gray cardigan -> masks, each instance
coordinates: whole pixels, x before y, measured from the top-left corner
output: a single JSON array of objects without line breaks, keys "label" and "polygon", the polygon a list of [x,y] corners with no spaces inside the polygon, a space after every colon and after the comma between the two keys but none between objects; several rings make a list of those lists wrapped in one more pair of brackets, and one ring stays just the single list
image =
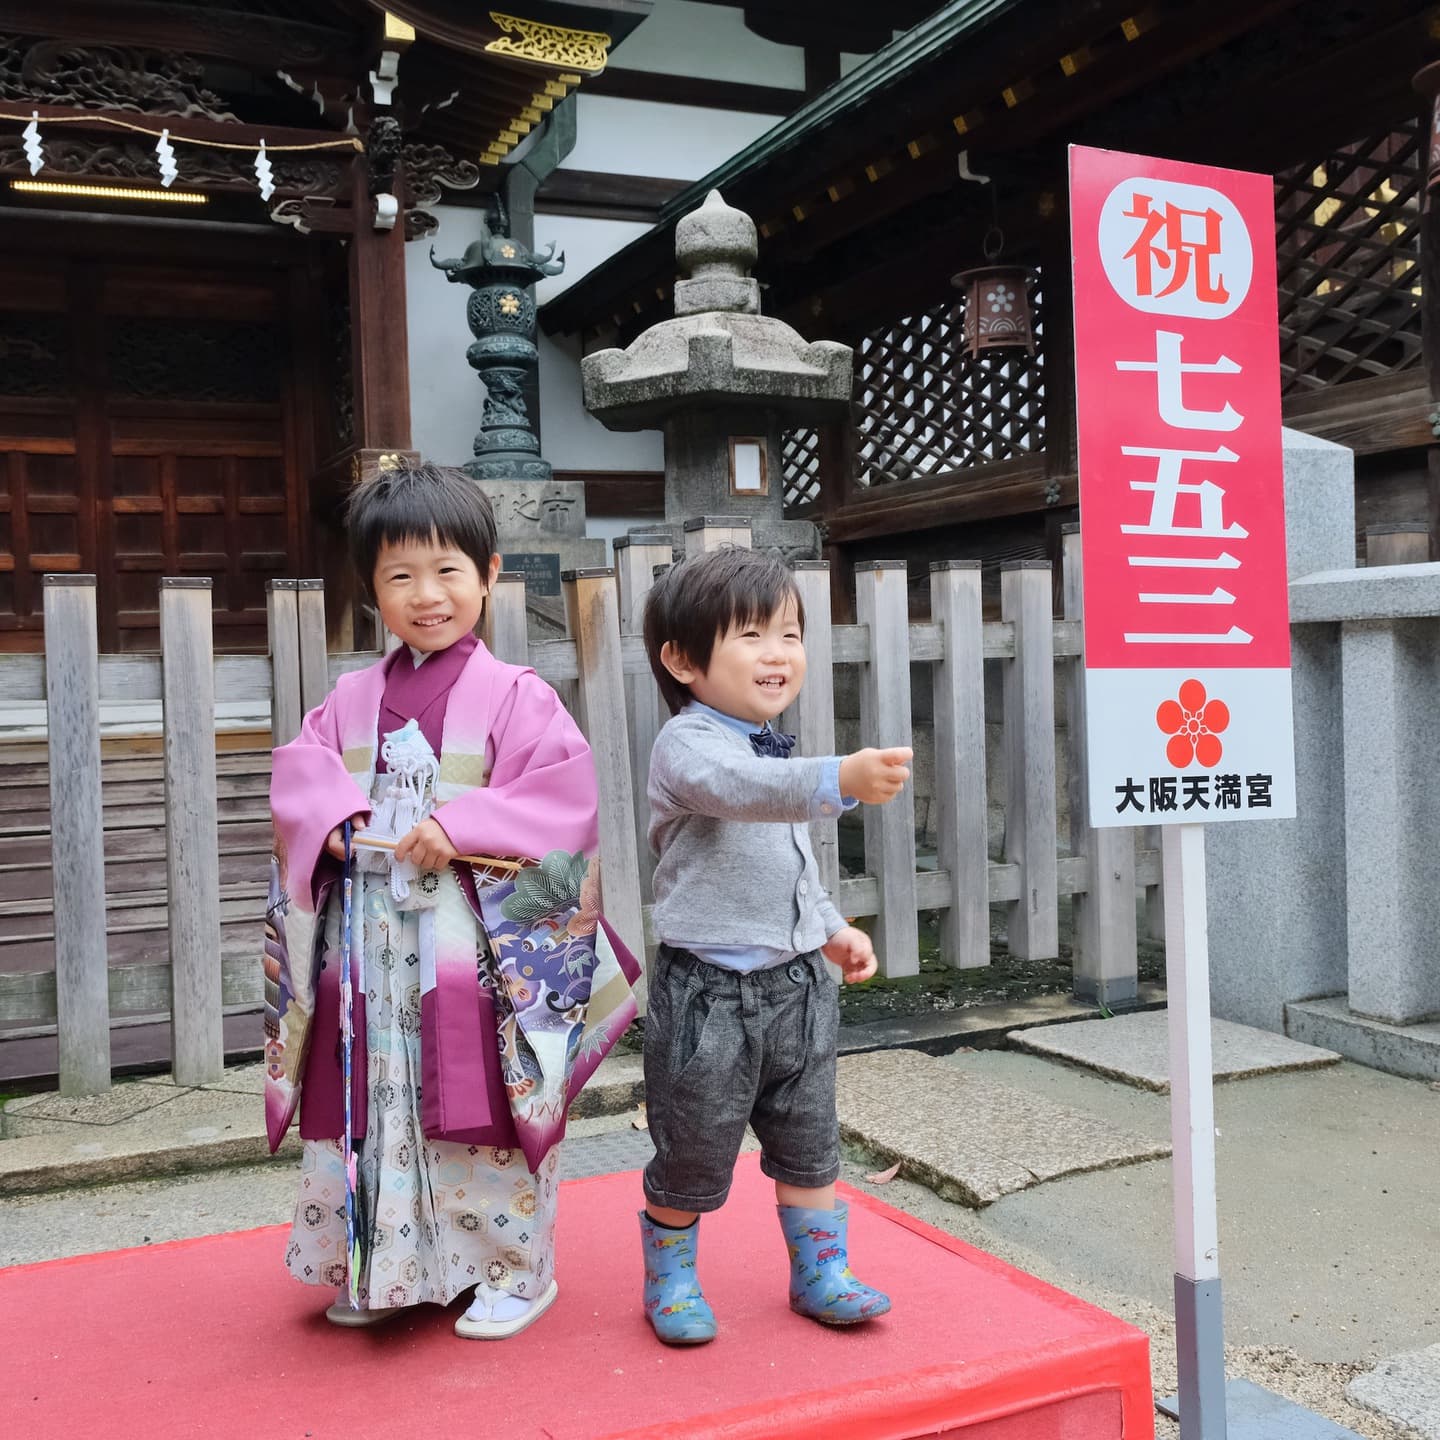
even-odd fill
[{"label": "gray cardigan", "polygon": [[821,885],[806,822],[829,817],[820,797],[826,760],[793,756],[787,760],[757,756],[743,736],[712,717],[693,712],[673,716],[662,728],[652,751],[648,789],[650,811],[649,842],[659,859],[654,879],[654,927],[659,939],[673,946],[761,946],[803,952],[817,949],[845,924]]}]

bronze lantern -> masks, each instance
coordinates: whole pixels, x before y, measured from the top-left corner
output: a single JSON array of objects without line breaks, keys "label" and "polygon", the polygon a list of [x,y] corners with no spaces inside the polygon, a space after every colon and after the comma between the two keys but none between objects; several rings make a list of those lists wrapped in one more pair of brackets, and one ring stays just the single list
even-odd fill
[{"label": "bronze lantern", "polygon": [[1034,320],[1029,292],[1036,273],[1029,267],[999,262],[1003,236],[996,226],[986,235],[983,247],[988,264],[955,274],[951,283],[964,291],[964,345],[972,359],[992,350],[1023,349],[1033,355],[1035,351]]}]

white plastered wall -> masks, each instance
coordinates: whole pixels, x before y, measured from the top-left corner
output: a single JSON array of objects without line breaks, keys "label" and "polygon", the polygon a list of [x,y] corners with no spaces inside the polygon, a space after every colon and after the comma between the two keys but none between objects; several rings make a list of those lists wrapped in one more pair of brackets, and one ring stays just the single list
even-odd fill
[{"label": "white plastered wall", "polygon": [[[459,256],[478,235],[481,212],[468,206],[436,206],[441,231],[431,240],[406,246],[408,325],[413,445],[430,459],[456,465],[470,458],[482,408],[483,388],[464,356],[471,339],[464,315],[469,288],[449,283],[429,262],[430,245],[441,260]],[[776,116],[587,95],[577,94],[577,145],[562,165],[571,169],[692,181],[747,147],[778,122]],[[765,41],[745,30],[740,9],[681,0],[659,0],[650,17],[617,50],[614,67],[799,90],[803,85],[803,51]],[[539,335],[542,451],[557,470],[659,471],[664,463],[659,432],[611,433],[585,413],[581,397],[578,339]],[[542,251],[553,239],[568,261],[563,275],[540,283],[537,294],[543,305],[649,228],[644,224],[540,213],[535,220],[537,245]],[[592,535],[621,533],[639,518],[591,521]]]}]

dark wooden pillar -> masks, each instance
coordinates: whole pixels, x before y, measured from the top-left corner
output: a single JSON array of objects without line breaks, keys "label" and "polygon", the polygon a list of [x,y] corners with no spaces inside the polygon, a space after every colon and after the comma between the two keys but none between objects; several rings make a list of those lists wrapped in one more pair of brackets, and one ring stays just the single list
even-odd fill
[{"label": "dark wooden pillar", "polygon": [[[411,445],[410,404],[403,205],[392,229],[379,230],[374,227],[375,210],[365,161],[356,159],[354,173],[354,222],[349,263],[355,444],[359,451],[408,451]],[[400,180],[397,174],[394,193],[400,193]]]},{"label": "dark wooden pillar", "polygon": [[836,623],[854,623],[854,604],[850,562],[845,546],[830,543],[828,539],[829,520],[846,502],[854,488],[856,434],[853,415],[819,427],[819,512],[815,518],[822,530],[821,557],[829,562],[832,594],[832,616]]},{"label": "dark wooden pillar", "polygon": [[1047,556],[1052,564],[1055,613],[1062,612],[1062,525],[1074,515],[1061,505],[1061,494],[1077,472],[1073,293],[1067,186],[1062,182],[1054,193],[1053,208],[1041,236],[1041,282],[1044,334],[1045,473],[1046,483],[1045,539]]},{"label": "dark wooden pillar", "polygon": [[[538,189],[574,148],[577,137],[577,102],[573,95],[559,103],[546,119],[544,128],[521,160],[505,167],[504,196],[509,225],[509,235],[530,250],[535,250],[535,208]],[[531,427],[537,438],[541,436],[541,408],[538,364],[525,381],[524,392],[527,411],[531,419]],[[535,287],[530,286],[527,293],[535,300]]]},{"label": "dark wooden pillar", "polygon": [[[1434,191],[1425,193],[1420,228],[1421,309],[1423,354],[1427,378],[1433,430],[1436,416],[1440,411],[1440,206]],[[1429,541],[1429,557],[1431,561],[1440,560],[1440,443],[1427,446],[1427,472]],[[1422,135],[1428,134],[1428,120],[1422,120]]]},{"label": "dark wooden pillar", "polygon": [[[1436,430],[1436,415],[1440,413],[1440,210],[1437,206],[1435,192],[1427,185],[1440,154],[1434,133],[1434,113],[1440,105],[1440,61],[1426,66],[1414,76],[1413,86],[1426,101],[1418,121],[1421,170],[1427,181],[1423,190],[1419,240],[1420,258],[1422,349],[1431,406],[1432,430]],[[1427,446],[1427,473],[1429,540],[1429,556],[1432,561],[1440,560],[1440,444]]]},{"label": "dark wooden pillar", "polygon": [[809,101],[840,79],[840,53],[838,49],[824,47],[806,46],[804,52],[804,81],[805,99]]}]

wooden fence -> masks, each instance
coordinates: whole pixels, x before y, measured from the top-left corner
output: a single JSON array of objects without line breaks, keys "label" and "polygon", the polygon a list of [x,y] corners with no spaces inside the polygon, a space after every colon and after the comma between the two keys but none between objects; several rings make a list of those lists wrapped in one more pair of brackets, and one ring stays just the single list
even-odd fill
[{"label": "wooden fence", "polygon": [[[90,1093],[108,1086],[111,1012],[171,1013],[175,1078],[186,1085],[218,1079],[223,1065],[222,1013],[261,1001],[259,905],[252,947],[221,945],[222,886],[217,841],[215,705],[237,701],[269,703],[275,744],[291,739],[340,674],[374,662],[377,652],[327,654],[320,581],[274,581],[269,592],[270,656],[212,656],[209,581],[162,580],[160,656],[96,656],[94,578],[50,575],[45,582],[45,655],[0,657],[0,702],[48,704],[52,852],[55,883],[54,970],[0,971],[0,1025],[56,1025],[63,1093]],[[1158,894],[1160,859],[1129,829],[1093,831],[1086,821],[1083,685],[1068,684],[1070,854],[1058,853],[1055,749],[1055,664],[1079,670],[1082,645],[1078,534],[1066,536],[1063,618],[1053,618],[1050,566],[1022,561],[1002,574],[1002,619],[982,620],[979,562],[943,562],[931,566],[932,621],[909,623],[904,562],[873,562],[857,570],[857,624],[831,624],[829,567],[819,561],[796,567],[807,613],[808,683],[784,723],[798,733],[802,753],[834,753],[836,731],[833,676],[839,665],[859,667],[862,745],[911,744],[911,664],[930,663],[934,684],[936,851],[933,868],[918,867],[912,786],[889,806],[864,808],[864,874],[842,877],[835,821],[812,826],[822,876],[846,916],[871,917],[883,975],[897,978],[918,972],[918,913],[939,911],[942,954],[958,968],[990,962],[990,906],[1006,905],[1008,950],[1025,959],[1057,956],[1059,898],[1073,896],[1075,993],[1118,1006],[1136,997],[1136,885]],[[568,638],[529,644],[523,578],[502,574],[486,610],[485,639],[500,659],[529,664],[570,698],[596,756],[608,915],[637,950],[646,932],[652,866],[645,841],[644,774],[663,711],[639,635],[645,595],[671,554],[666,537],[633,535],[616,543],[616,568],[577,571],[564,580]],[[159,700],[164,708],[164,811],[168,880],[169,963],[110,964],[107,956],[99,740],[99,707],[118,700]],[[1002,663],[1006,820],[1003,858],[988,857],[984,662]],[[687,550],[748,542],[748,529],[731,521],[701,521],[686,528]]]}]

